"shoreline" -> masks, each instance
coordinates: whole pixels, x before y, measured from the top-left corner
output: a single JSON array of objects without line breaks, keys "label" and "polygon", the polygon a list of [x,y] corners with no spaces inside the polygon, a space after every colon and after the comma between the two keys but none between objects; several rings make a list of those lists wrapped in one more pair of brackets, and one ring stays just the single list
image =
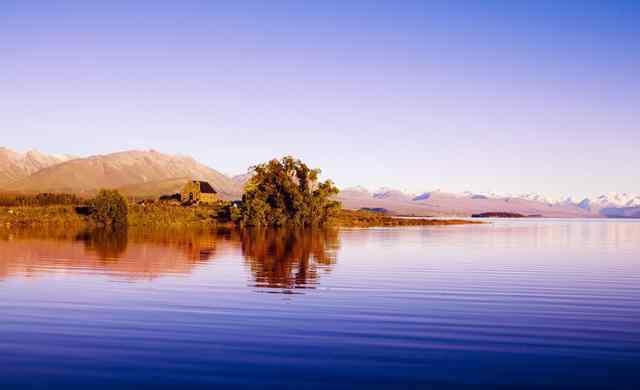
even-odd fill
[{"label": "shoreline", "polygon": [[[129,220],[128,227],[153,229],[162,228],[174,229],[179,228],[234,228],[238,226],[233,222],[221,221],[217,220],[217,208],[208,206],[184,207],[176,205],[164,204],[135,204],[129,206]],[[7,228],[32,228],[53,226],[75,228],[92,227],[92,223],[88,217],[76,213],[76,205],[53,205],[49,206],[20,206],[14,207],[0,206],[0,227]],[[485,222],[453,218],[449,219],[435,218],[407,218],[392,216],[371,212],[345,209],[340,211],[327,226],[332,227],[382,227],[405,226],[439,226],[473,224],[481,224]]]}]

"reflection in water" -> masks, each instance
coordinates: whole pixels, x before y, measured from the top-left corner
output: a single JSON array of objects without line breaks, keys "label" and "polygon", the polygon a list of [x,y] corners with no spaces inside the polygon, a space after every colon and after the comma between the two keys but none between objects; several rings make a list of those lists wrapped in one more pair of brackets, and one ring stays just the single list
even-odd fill
[{"label": "reflection in water", "polygon": [[330,270],[330,266],[335,262],[337,249],[339,248],[338,231],[334,229],[324,230],[253,229],[240,232],[242,252],[255,278],[257,287],[282,288],[289,289],[310,287],[316,283],[319,269]]},{"label": "reflection in water", "polygon": [[119,229],[99,229],[82,231],[76,236],[76,240],[84,242],[86,250],[90,252],[95,252],[102,260],[117,259],[126,251],[128,242],[128,229],[124,228]]},{"label": "reflection in water", "polygon": [[231,254],[239,254],[243,256],[250,269],[255,280],[254,286],[287,289],[308,287],[317,283],[319,269],[328,270],[335,261],[338,245],[338,230],[244,230],[222,229],[217,231],[193,230],[141,230],[133,229],[109,230],[101,229],[76,232],[63,229],[55,230],[37,230],[0,231],[0,278],[19,275],[30,277],[46,273],[76,271],[91,271],[131,279],[150,279],[169,274],[187,274],[193,272],[198,265],[214,261],[216,257]]},{"label": "reflection in water", "polygon": [[215,233],[203,231],[180,231],[98,230],[72,231],[61,229],[46,230],[36,229],[22,229],[24,230],[0,231],[0,279],[12,276],[34,277],[40,274],[63,272],[95,273],[131,279],[150,279],[169,274],[189,274],[199,265],[215,258],[217,238]]},{"label": "reflection in water", "polygon": [[[100,232],[28,231],[0,232],[0,388],[88,388],[97,384],[105,388],[169,387],[232,388],[255,384],[263,388],[458,388],[471,385],[481,388],[640,388],[638,365],[640,346],[640,221],[576,221],[524,219],[481,225],[443,227],[351,229],[336,231],[234,230],[210,231],[143,231],[131,229],[124,235],[111,235]],[[261,294],[255,292],[305,292],[296,296]],[[316,291],[297,288],[320,286]]]}]

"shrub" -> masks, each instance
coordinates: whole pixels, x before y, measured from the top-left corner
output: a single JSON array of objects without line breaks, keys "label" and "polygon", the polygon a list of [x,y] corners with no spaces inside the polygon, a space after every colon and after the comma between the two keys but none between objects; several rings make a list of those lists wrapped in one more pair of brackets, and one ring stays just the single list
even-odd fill
[{"label": "shrub", "polygon": [[103,190],[105,189],[99,191],[98,195],[94,198],[90,200],[89,204],[91,208],[91,218],[97,225],[118,227],[127,226],[128,222],[128,203],[125,197],[116,190]]},{"label": "shrub", "polygon": [[174,201],[180,202],[181,200],[181,194],[179,193],[174,193],[176,194],[166,195],[162,195],[159,197],[159,201],[167,202]]},{"label": "shrub", "polygon": [[338,191],[331,181],[318,182],[319,169],[311,169],[304,163],[292,157],[285,157],[280,160],[275,159],[263,164],[252,167],[254,175],[246,186],[242,202],[242,222],[249,226],[281,226],[285,225],[308,226],[322,225],[328,221],[340,207],[339,203],[331,199]]}]

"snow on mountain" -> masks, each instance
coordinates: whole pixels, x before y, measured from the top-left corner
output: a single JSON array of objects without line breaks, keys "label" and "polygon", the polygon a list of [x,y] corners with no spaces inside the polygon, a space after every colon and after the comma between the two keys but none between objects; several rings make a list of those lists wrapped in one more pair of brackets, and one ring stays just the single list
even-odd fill
[{"label": "snow on mountain", "polygon": [[617,193],[614,192],[602,195],[595,198],[585,198],[579,201],[569,198],[563,202],[567,203],[571,203],[585,210],[596,212],[602,209],[609,208],[623,208],[636,207],[640,206],[640,195],[634,195],[626,193]]},{"label": "snow on mountain", "polygon": [[640,206],[640,196],[626,193],[611,193],[594,198],[580,198],[574,197],[556,198],[536,193],[529,193],[517,195],[503,194],[492,192],[479,192],[467,191],[460,193],[451,193],[438,190],[429,191],[414,195],[392,188],[384,187],[372,193],[361,187],[346,188],[339,196],[345,206],[350,208],[371,207],[381,207],[403,214],[426,215],[468,215],[472,213],[495,211],[504,211],[520,213],[527,215],[537,215],[561,217],[606,217],[637,216],[637,210]]},{"label": "snow on mountain", "polygon": [[618,206],[619,207],[631,207],[640,206],[640,196],[626,193],[607,193],[609,194],[602,195],[596,198],[595,202],[602,207]]},{"label": "snow on mountain", "polygon": [[347,192],[360,194],[364,194],[371,195],[370,191],[366,188],[362,186],[355,186],[353,187],[349,187],[342,190],[342,192]]},{"label": "snow on mountain", "polygon": [[384,208],[398,214],[417,215],[469,215],[476,213],[496,211],[520,213],[526,215],[540,215],[550,217],[637,217],[640,209],[640,196],[626,193],[611,193],[594,198],[582,198],[574,197],[556,198],[536,193],[529,193],[517,195],[488,192],[479,192],[467,191],[460,193],[445,192],[440,190],[428,191],[415,195],[396,189],[384,187],[372,192],[362,187],[351,187],[341,191],[337,198],[348,208]]},{"label": "snow on mountain", "polygon": [[461,194],[461,196],[466,197],[472,199],[480,200],[481,199],[494,199],[507,198],[511,197],[511,195],[505,194],[501,194],[493,192],[478,192],[466,191]]},{"label": "snow on mountain", "polygon": [[594,216],[593,212],[577,207],[574,203],[560,204],[555,204],[554,199],[535,194],[530,194],[523,196],[504,195],[491,192],[486,193],[469,191],[461,193],[452,193],[439,190],[429,191],[414,195],[395,189],[384,187],[372,193],[361,188],[351,188],[343,190],[338,196],[344,207],[353,209],[362,208],[383,208],[393,213],[407,215],[448,215],[467,216],[476,213],[496,211],[520,213],[526,215],[540,215],[552,217],[581,217]]},{"label": "snow on mountain", "polygon": [[558,199],[535,193],[528,193],[526,194],[522,194],[517,196],[517,198],[522,199],[539,202],[547,204],[557,204],[561,202]]},{"label": "snow on mountain", "polygon": [[413,196],[404,192],[400,190],[395,189],[386,187],[383,187],[374,192],[372,196],[376,199],[385,199],[406,200],[410,200]]}]

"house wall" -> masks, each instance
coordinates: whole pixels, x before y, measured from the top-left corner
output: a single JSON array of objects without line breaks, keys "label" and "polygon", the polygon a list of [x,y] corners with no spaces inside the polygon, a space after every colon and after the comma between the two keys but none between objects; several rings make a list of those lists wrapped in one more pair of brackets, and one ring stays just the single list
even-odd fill
[{"label": "house wall", "polygon": [[218,194],[205,193],[201,193],[200,196],[200,201],[204,203],[214,203],[218,200],[217,195]]},{"label": "house wall", "polygon": [[185,185],[181,192],[181,200],[184,202],[189,200],[189,196],[191,192],[193,195],[193,200],[197,201],[198,200],[200,199],[200,188],[198,184],[199,183],[190,182],[186,184]]},{"label": "house wall", "polygon": [[218,199],[217,194],[205,193],[200,193],[200,186],[198,182],[190,182],[185,185],[181,191],[181,201],[185,202],[189,200],[189,196],[192,192],[193,196],[193,200],[205,203],[215,203]]}]

